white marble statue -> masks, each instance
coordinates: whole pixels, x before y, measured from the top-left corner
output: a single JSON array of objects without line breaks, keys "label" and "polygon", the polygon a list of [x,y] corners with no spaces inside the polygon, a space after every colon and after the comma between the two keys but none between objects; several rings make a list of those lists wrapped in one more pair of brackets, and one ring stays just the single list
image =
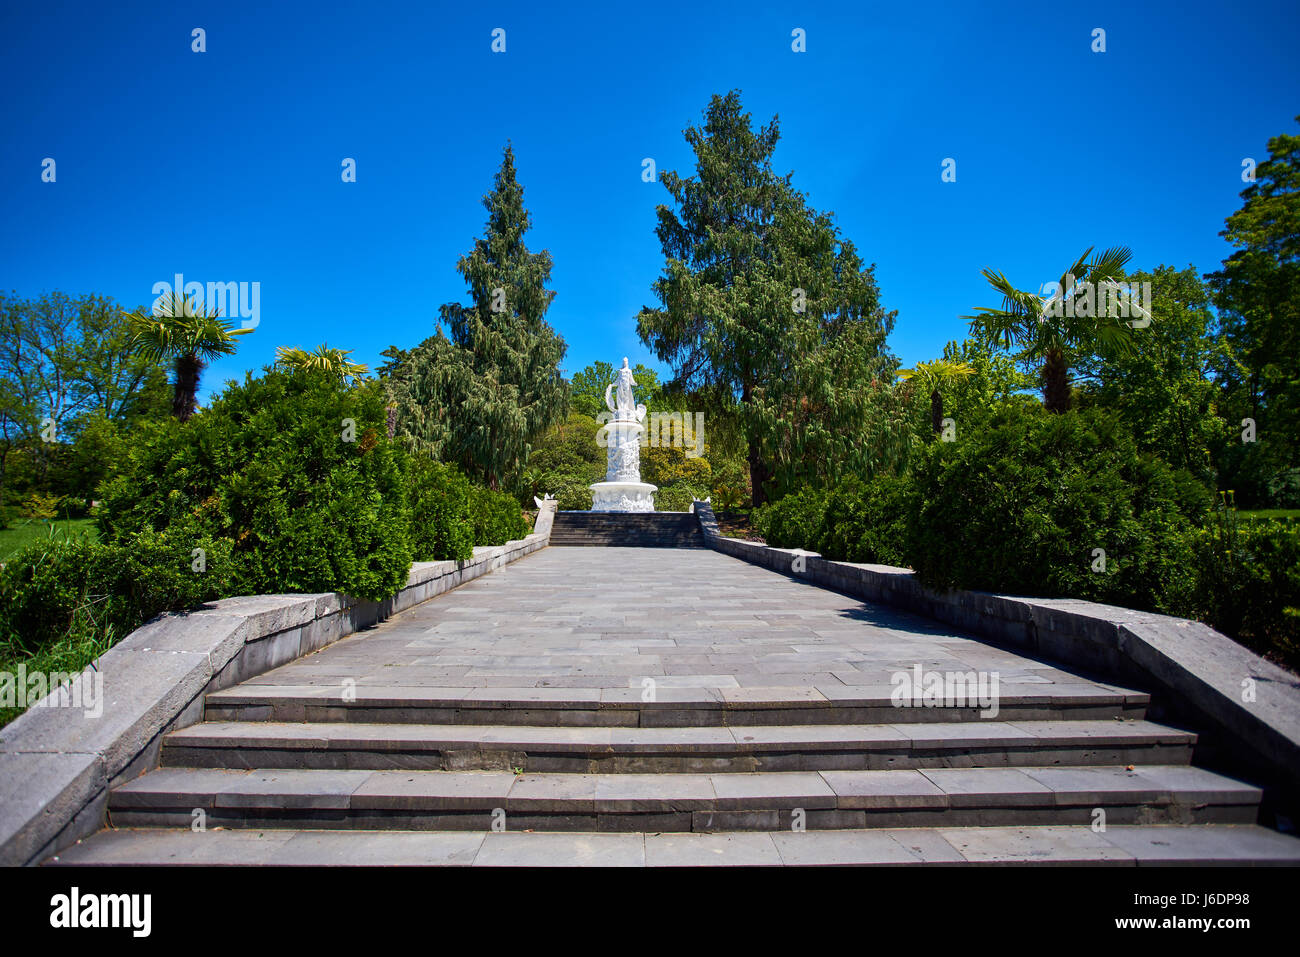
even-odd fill
[{"label": "white marble statue", "polygon": [[605,402],[612,416],[609,422],[601,427],[596,440],[607,447],[607,470],[605,480],[590,486],[593,497],[592,511],[629,512],[654,512],[653,494],[658,487],[641,481],[639,471],[639,451],[647,407],[635,403],[633,388],[636,384],[626,356],[614,382],[609,383],[605,392]]}]

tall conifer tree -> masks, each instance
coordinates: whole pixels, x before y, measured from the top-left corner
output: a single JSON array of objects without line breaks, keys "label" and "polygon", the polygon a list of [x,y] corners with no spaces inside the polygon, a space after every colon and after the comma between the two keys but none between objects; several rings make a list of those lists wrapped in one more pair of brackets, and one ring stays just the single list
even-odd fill
[{"label": "tall conifer tree", "polygon": [[438,332],[409,352],[392,348],[383,353],[390,360],[379,372],[387,377],[397,412],[397,433],[408,437],[414,445],[456,465],[493,488],[514,487],[526,462],[534,439],[564,418],[568,396],[558,367],[568,347],[544,319],[555,293],[546,287],[553,266],[549,252],[530,253],[523,241],[531,222],[516,175],[513,150],[508,144],[492,190],[482,201],[489,214],[484,234],[456,267],[467,283],[470,302],[442,305]]},{"label": "tall conifer tree", "polygon": [[710,99],[703,125],[684,132],[697,160],[694,178],[666,170],[660,178],[678,209],[659,205],[657,233],[665,256],[665,270],[653,287],[662,307],[642,309],[637,320],[641,339],[674,370],[673,386],[714,400],[713,413],[735,413],[744,434],[755,505],[795,484],[832,481],[845,471],[870,472],[903,455],[901,416],[890,410],[888,390],[898,363],[884,345],[895,315],[881,309],[872,266],[864,266],[850,241],[841,237],[831,218],[809,207],[805,197],[772,170],[771,157],[779,136],[777,119],[754,132],[736,91]]}]

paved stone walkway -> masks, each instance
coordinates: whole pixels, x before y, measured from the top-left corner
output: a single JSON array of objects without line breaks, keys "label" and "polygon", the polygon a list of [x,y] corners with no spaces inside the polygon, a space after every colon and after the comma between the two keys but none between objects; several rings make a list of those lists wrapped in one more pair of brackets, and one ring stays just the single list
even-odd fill
[{"label": "paved stone walkway", "polygon": [[318,652],[253,679],[245,686],[336,686],[349,678],[360,692],[438,688],[444,696],[484,694],[491,689],[534,689],[533,696],[611,700],[639,694],[643,679],[654,678],[661,701],[675,689],[702,690],[730,701],[764,697],[763,688],[839,700],[891,693],[890,675],[919,666],[925,671],[998,672],[1002,694],[1073,694],[1117,690],[1010,651],[1001,650],[928,619],[841,595],[708,550],[633,548],[548,548]]}]

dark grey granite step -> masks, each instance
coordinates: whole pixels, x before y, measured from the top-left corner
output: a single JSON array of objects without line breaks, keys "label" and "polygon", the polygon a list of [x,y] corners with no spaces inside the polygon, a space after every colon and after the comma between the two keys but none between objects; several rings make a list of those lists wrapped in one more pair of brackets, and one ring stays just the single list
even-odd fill
[{"label": "dark grey granite step", "polygon": [[1103,810],[1105,826],[1144,824],[1255,823],[1260,793],[1255,787],[1188,765],[1139,767],[950,769],[732,774],[545,774],[475,771],[368,771],[159,769],[114,790],[108,809],[114,826],[189,826],[201,808],[206,826],[439,830],[507,830],[670,831],[684,832],[891,827],[1093,825]]},{"label": "dark grey granite step", "polygon": [[[345,694],[338,684],[306,685],[248,683],[208,694],[204,716],[211,721],[315,721],[469,725],[536,725],[571,727],[684,727],[780,725],[985,722],[978,707],[895,707],[887,690],[854,689],[734,688],[712,689],[658,688],[655,702],[641,702],[641,688],[603,689],[356,687]],[[1080,682],[1076,686],[1038,685],[1034,689],[999,694],[999,717],[1005,720],[1103,720],[1144,718],[1150,696],[1140,692],[1111,690]]]},{"label": "dark grey granite step", "polygon": [[162,764],[168,767],[473,770],[592,773],[651,772],[669,773],[831,770],[883,770],[908,768],[1136,764],[1187,764],[1197,736],[1147,721],[969,721],[945,724],[831,725],[640,728],[287,722],[206,722],[173,732],[163,741]]}]

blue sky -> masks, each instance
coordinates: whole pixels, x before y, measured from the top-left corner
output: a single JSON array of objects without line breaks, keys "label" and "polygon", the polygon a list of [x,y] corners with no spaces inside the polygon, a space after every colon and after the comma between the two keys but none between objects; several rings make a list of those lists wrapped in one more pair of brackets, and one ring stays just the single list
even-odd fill
[{"label": "blue sky", "polygon": [[[220,2],[6,4],[0,16],[1,155],[0,285],[26,296],[54,289],[107,294],[132,307],[151,302],[153,284],[181,273],[190,281],[260,282],[260,326],[205,376],[205,391],[272,360],[276,345],[342,346],[373,367],[387,345],[411,346],[431,334],[439,303],[466,298],[455,264],[483,229],[485,193],[510,138],[534,224],[528,245],[553,253],[556,297],[548,317],[569,343],[568,375],[595,360],[656,363],[635,334],[635,318],[663,264],[653,225],[664,188],[641,180],[642,158],[688,173],[693,168],[682,130],[698,122],[710,95],[737,88],[756,125],[779,113],[782,136],[774,161],[875,262],[884,305],[899,312],[891,346],[907,363],[937,356],[974,306],[995,304],[979,272],[994,265],[1024,287],[1054,279],[1086,246],[1130,245],[1139,268],[1165,263],[1211,271],[1230,250],[1217,233],[1240,202],[1242,158],[1264,159],[1269,136],[1294,131],[1300,104],[1300,6],[1293,2],[1227,3],[658,3],[629,5],[372,3],[354,5]],[[357,182],[340,180],[343,157],[357,160]],[[194,27],[206,30],[207,53],[190,51]],[[956,159],[957,182],[941,183],[941,162]],[[492,29],[506,30],[506,53],[491,52]],[[807,53],[790,50],[794,28],[806,31]],[[1106,53],[1092,53],[1092,30],[1106,30]],[[55,183],[40,181],[45,157],[57,161]]]}]

